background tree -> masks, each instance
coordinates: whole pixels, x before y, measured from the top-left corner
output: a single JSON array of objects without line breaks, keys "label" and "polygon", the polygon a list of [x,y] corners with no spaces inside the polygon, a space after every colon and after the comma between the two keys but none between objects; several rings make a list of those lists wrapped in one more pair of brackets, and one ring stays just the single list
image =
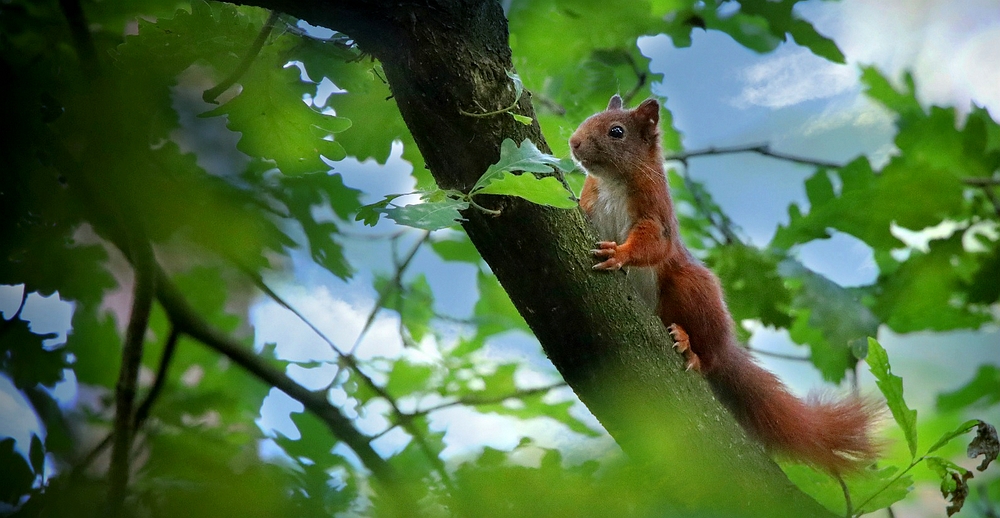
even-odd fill
[{"label": "background tree", "polygon": [[[996,321],[1000,253],[996,233],[1000,130],[987,111],[975,108],[957,125],[954,109],[920,106],[912,79],[899,90],[872,68],[863,73],[870,95],[897,114],[897,155],[880,168],[863,156],[844,165],[776,154],[767,147],[684,151],[666,113],[665,146],[682,166],[698,155],[751,151],[816,167],[806,184],[810,210],[789,207],[790,219],[765,249],[752,246],[683,166],[671,172],[676,195],[684,205],[685,240],[722,276],[736,318],[788,330],[828,381],[841,382],[866,355],[900,427],[900,455],[847,481],[848,502],[837,482],[801,466],[778,467],[734,425],[698,378],[684,374],[661,327],[631,301],[620,278],[590,272],[590,233],[563,186],[579,186],[580,176],[551,154],[542,133],[556,137],[555,157],[566,157],[565,135],[619,88],[631,101],[650,95],[648,61],[634,45],[639,35],[662,33],[684,47],[695,29],[720,30],[750,49],[767,53],[789,37],[819,56],[843,62],[841,51],[792,10],[796,2],[634,3],[607,12],[599,2],[369,2],[261,1],[257,6],[161,2],[123,5],[69,2],[13,2],[2,6],[3,119],[18,130],[1,144],[9,165],[0,185],[3,264],[0,280],[19,299],[0,327],[2,369],[42,423],[28,444],[3,441],[3,500],[19,515],[94,514],[411,514],[662,514],[665,509],[694,514],[862,514],[904,498],[913,475],[931,471],[959,508],[972,472],[948,460],[958,446],[947,441],[975,428],[983,455],[997,457],[987,426],[957,416],[974,404],[995,405],[996,367],[986,364],[968,387],[939,399],[940,419],[920,430],[874,336],[883,325],[897,332],[974,328]],[[377,301],[351,345],[312,328],[329,346],[328,356],[291,362],[270,345],[249,347],[250,303],[261,296],[314,324],[272,287],[300,248],[335,277],[348,278],[356,267],[345,255],[353,216],[372,224],[383,216],[421,231],[394,233],[386,239],[409,249],[395,255],[391,274],[374,278]],[[491,361],[480,353],[486,344],[508,329],[531,330],[563,378],[628,455],[629,461],[565,463],[558,452],[525,442],[511,453],[492,450],[446,465],[441,431],[429,425],[432,414],[459,405],[521,417],[549,416],[582,434],[597,434],[568,411],[573,402],[554,399],[563,382],[527,387],[517,382],[518,361]],[[874,250],[880,274],[873,285],[848,291],[802,266],[792,252],[796,245],[828,237],[830,228],[857,237]],[[479,297],[470,321],[455,322],[433,311],[434,294],[425,278],[406,274],[416,253],[428,247],[446,261],[463,261],[476,269]],[[396,139],[412,168],[420,200],[392,195],[366,207],[337,170],[345,156],[386,162]],[[31,294],[51,295],[73,302],[72,332],[64,344],[43,333],[22,313]],[[254,423],[271,388],[285,393],[309,411],[294,418],[301,439],[280,436],[269,442]],[[381,310],[396,312],[405,352],[395,358],[372,358],[359,349]],[[893,227],[921,229],[953,221],[952,234],[902,258]],[[294,379],[301,368],[335,371],[329,382],[315,388]],[[409,440],[398,452],[379,451],[374,440],[400,429]],[[316,86],[322,77],[346,91],[321,102]],[[75,404],[49,390],[66,377],[76,388]],[[531,452],[542,455],[534,468],[510,462]],[[999,490],[995,478],[984,490],[987,513]],[[370,414],[382,416],[382,431],[364,430]],[[298,19],[335,30],[331,35],[298,23]],[[916,435],[944,438],[929,448]],[[216,107],[191,102],[191,91]],[[224,117],[228,130],[207,125]]]}]

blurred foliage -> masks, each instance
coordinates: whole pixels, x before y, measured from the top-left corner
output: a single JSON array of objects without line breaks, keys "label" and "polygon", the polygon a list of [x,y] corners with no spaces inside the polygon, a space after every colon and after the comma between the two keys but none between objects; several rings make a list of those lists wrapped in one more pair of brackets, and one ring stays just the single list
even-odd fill
[{"label": "blurred foliage", "polygon": [[[404,352],[397,357],[358,358],[348,344],[330,342],[340,353],[332,361],[278,359],[273,344],[258,345],[256,359],[281,373],[331,368],[327,399],[359,428],[381,421],[376,440],[392,433],[406,444],[382,455],[419,488],[417,513],[513,516],[699,514],[671,508],[657,478],[616,456],[577,447],[571,460],[556,448],[524,438],[510,451],[487,448],[443,460],[444,434],[432,417],[454,408],[522,420],[544,419],[578,444],[604,434],[593,429],[554,372],[543,373],[550,384],[526,384],[522,378],[537,368],[522,359],[492,355],[487,345],[508,332],[531,332],[465,234],[448,229],[424,235],[412,252],[429,251],[447,267],[473,268],[477,295],[466,319],[437,313],[435,285],[420,273],[407,272],[410,258],[395,257],[394,271],[382,272],[349,261],[347,229],[358,230],[355,216],[373,224],[382,213],[402,224],[431,229],[453,226],[463,202],[440,191],[429,200],[445,209],[429,214],[384,203],[361,207],[362,194],[339,175],[345,157],[387,163],[394,142],[400,142],[417,190],[433,194],[435,185],[393,101],[379,64],[360,52],[346,34],[316,35],[283,14],[262,34],[271,14],[261,9],[201,1],[145,0],[136,2],[11,0],[0,4],[0,118],[10,130],[0,144],[6,167],[0,178],[0,288],[21,299],[0,321],[0,370],[29,404],[38,421],[27,445],[0,437],[0,513],[21,516],[96,516],[106,508],[108,452],[97,445],[111,432],[114,397],[132,277],[126,236],[138,229],[154,245],[172,283],[204,324],[251,349],[250,308],[264,281],[290,269],[298,250],[335,278],[350,279],[359,268],[370,274],[376,303],[357,344],[382,312],[395,316]],[[1000,158],[1000,126],[980,107],[960,119],[953,108],[921,106],[909,76],[898,88],[872,68],[862,74],[869,94],[897,116],[896,154],[880,169],[863,156],[839,168],[819,166],[805,184],[809,207],[790,206],[790,219],[766,250],[747,245],[705,188],[677,171],[669,173],[686,243],[720,275],[736,320],[787,330],[827,380],[841,383],[872,350],[868,341],[883,324],[898,333],[968,329],[997,323],[1000,270],[996,184]],[[260,426],[262,402],[278,388],[185,332],[171,345],[177,323],[163,305],[155,304],[145,338],[141,397],[149,397],[151,411],[138,433],[126,511],[133,516],[316,516],[377,514],[391,508],[395,495],[379,483],[320,415],[292,413],[296,438]],[[654,79],[635,43],[641,35],[667,34],[678,47],[689,46],[693,30],[719,30],[751,50],[767,53],[789,38],[826,60],[844,62],[838,46],[794,13],[797,0],[641,0],[613,6],[596,0],[516,0],[508,8],[516,82],[531,91],[539,121],[557,157],[567,156],[567,136],[617,90],[634,102],[650,95]],[[938,414],[915,419],[902,399],[902,386],[878,348],[875,365],[905,438],[908,452],[846,481],[860,512],[882,508],[907,496],[913,480],[944,482],[951,496],[961,489],[949,458],[960,453],[957,441],[932,445],[927,466],[916,463],[917,435],[954,439],[969,431],[955,425],[970,411],[997,408],[997,366],[985,364],[964,387],[938,397]],[[529,143],[508,143],[497,166],[484,173],[483,192],[513,194],[543,203],[569,205],[561,182],[510,171],[565,172],[572,168]],[[830,229],[855,236],[874,250],[880,273],[874,284],[846,290],[795,260],[796,246],[830,236]],[[63,344],[21,315],[30,296],[55,294],[72,304],[72,330]],[[832,511],[844,513],[842,493],[836,481],[805,466],[787,466],[788,476]],[[918,230],[951,222],[956,230],[922,249],[901,242],[898,229]],[[982,476],[981,498],[966,508],[996,513],[1000,484]],[[663,110],[663,146],[682,152],[680,133]],[[213,102],[180,102],[232,82]],[[325,79],[339,87],[324,100],[317,90]],[[68,401],[54,395],[67,386],[77,391]],[[581,175],[567,174],[565,183],[579,189]],[[389,239],[410,242],[406,232]]]}]

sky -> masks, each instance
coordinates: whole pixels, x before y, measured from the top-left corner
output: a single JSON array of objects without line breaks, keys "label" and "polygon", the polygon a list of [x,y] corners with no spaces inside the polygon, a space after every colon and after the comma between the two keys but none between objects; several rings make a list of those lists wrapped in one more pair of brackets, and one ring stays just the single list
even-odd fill
[{"label": "sky", "polygon": [[[768,142],[775,150],[827,160],[846,161],[863,153],[883,162],[892,152],[893,121],[887,112],[861,94],[858,65],[873,64],[897,82],[905,70],[913,71],[921,102],[966,108],[973,102],[986,107],[997,120],[1000,114],[1000,0],[844,0],[840,2],[813,1],[797,8],[820,32],[833,38],[847,57],[847,65],[834,65],[790,43],[765,56],[752,53],[722,34],[695,30],[691,48],[675,50],[664,36],[643,37],[638,44],[656,73],[666,74],[653,88],[672,112],[687,149]],[[691,171],[754,244],[766,244],[778,224],[785,221],[790,201],[807,207],[802,181],[812,170],[753,155],[734,155],[691,160]],[[388,245],[364,239],[351,239],[347,251],[351,263],[365,267],[352,282],[341,281],[311,263],[306,254],[293,254],[294,275],[275,276],[267,281],[344,349],[351,347],[376,297],[371,287],[372,272],[385,273],[392,269]],[[906,379],[921,379],[924,383],[906,385],[908,401],[915,406],[930,405],[936,393],[963,385],[983,358],[995,357],[1000,331],[991,328],[976,332],[926,333],[898,336],[884,330],[878,336],[889,351],[895,371]],[[520,423],[499,416],[481,416],[456,408],[434,414],[431,427],[447,428],[445,458],[458,459],[486,444],[500,449],[512,449],[525,434],[542,445],[567,448],[569,459],[615,448],[608,437],[584,440],[548,419]],[[871,283],[877,274],[869,248],[849,235],[835,235],[832,239],[796,250],[803,263],[846,287]],[[329,347],[291,314],[263,299],[251,309],[258,345],[276,341],[278,356],[288,359],[331,359]],[[475,267],[442,261],[426,249],[415,256],[410,275],[425,274],[435,294],[437,311],[459,317],[468,316],[475,299]],[[347,184],[367,192],[365,204],[414,187],[398,144],[385,166],[346,160],[334,168],[343,173]],[[544,385],[558,378],[532,338],[509,334],[490,346],[486,354],[493,359],[521,358],[528,361],[518,375],[521,386]],[[432,361],[435,354],[431,342],[416,350],[402,350],[396,318],[384,311],[359,346],[359,357],[411,355],[414,361]],[[0,435],[15,436],[27,448],[27,433],[37,428],[19,393],[0,377],[0,414],[17,418],[0,420]],[[24,312],[35,327],[63,334],[69,330],[70,304],[32,295]],[[302,407],[276,391],[265,401],[260,424],[267,432],[298,436],[287,414]],[[823,385],[817,372],[798,363],[764,358],[764,363],[801,395]],[[760,328],[751,344],[767,351],[802,354],[782,333]],[[306,370],[290,366],[288,374],[308,387],[323,387],[333,375],[332,369]],[[386,455],[405,445],[405,436],[389,434],[373,445]],[[20,296],[20,289],[0,286],[0,310],[9,319],[11,301]],[[359,425],[366,433],[378,432],[386,423],[370,413]],[[367,232],[384,234],[396,230],[386,222]],[[596,427],[596,423],[580,404],[573,411]],[[872,379],[862,376],[862,387],[872,388]],[[193,127],[206,119],[181,120]],[[552,397],[573,398],[567,389]],[[197,140],[183,144],[198,152]],[[953,353],[960,342],[963,354]]]}]

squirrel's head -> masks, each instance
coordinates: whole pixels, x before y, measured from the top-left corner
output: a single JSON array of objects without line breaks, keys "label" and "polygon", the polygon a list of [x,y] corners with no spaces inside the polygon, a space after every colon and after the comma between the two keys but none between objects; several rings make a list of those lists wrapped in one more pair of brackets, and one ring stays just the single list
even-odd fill
[{"label": "squirrel's head", "polygon": [[621,97],[616,94],[610,99],[607,109],[586,119],[569,139],[572,156],[591,174],[603,179],[619,181],[648,168],[648,165],[661,162],[660,137],[658,126],[660,105],[656,99],[647,99],[634,109],[629,110],[623,109]]}]

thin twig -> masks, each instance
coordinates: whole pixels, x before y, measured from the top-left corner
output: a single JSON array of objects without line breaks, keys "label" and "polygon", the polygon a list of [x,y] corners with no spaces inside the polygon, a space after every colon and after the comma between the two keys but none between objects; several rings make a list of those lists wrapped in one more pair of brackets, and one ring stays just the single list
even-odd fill
[{"label": "thin twig", "polygon": [[[252,279],[256,286],[264,292],[267,296],[292,313],[330,346],[331,350],[338,355],[341,364],[353,370],[361,379],[364,384],[375,393],[387,401],[398,421],[402,422],[402,413],[395,399],[381,386],[363,372],[352,354],[346,354],[339,349],[330,338],[293,306],[286,301],[265,283],[260,275],[253,271],[240,265],[240,269]],[[454,486],[443,464],[438,457],[430,448],[423,436],[413,427],[411,422],[406,428],[433,465],[449,491],[454,491]],[[430,233],[427,234],[401,264],[397,265],[397,279],[412,259],[415,252]],[[366,438],[369,443],[377,437]],[[381,303],[376,306],[376,310],[381,307]]]},{"label": "thin twig", "polygon": [[60,7],[68,23],[75,47],[81,62],[81,68],[88,77],[92,79],[99,74],[99,65],[98,56],[88,23],[79,0],[59,0]]},{"label": "thin twig", "polygon": [[413,505],[412,498],[402,487],[403,480],[397,471],[370,447],[367,436],[358,431],[340,409],[328,403],[325,392],[313,392],[300,385],[245,347],[212,327],[190,306],[162,270],[158,270],[157,297],[171,321],[181,332],[217,351],[265,383],[280,390],[296,400],[327,425],[335,437],[342,441],[355,452],[362,463],[380,483],[400,492],[396,497]]},{"label": "thin twig", "polygon": [[1000,217],[1000,198],[996,193],[995,188],[1000,185],[1000,179],[990,178],[969,178],[962,181],[967,185],[980,187],[985,196],[992,205],[997,216]]},{"label": "thin twig", "polygon": [[747,348],[752,352],[760,355],[765,356],[794,361],[811,362],[811,358],[807,356],[802,356],[768,351],[755,348]]},{"label": "thin twig", "polygon": [[[472,395],[411,412],[401,414],[404,421],[409,420],[429,414],[436,411],[460,405],[473,406],[496,404],[501,403],[509,399],[525,398],[540,393],[544,393],[554,389],[568,386],[566,382],[560,382],[545,386],[519,390],[505,395],[489,397],[483,397]],[[379,438],[398,426],[403,425],[402,421],[391,425],[382,431],[372,436],[372,440]]]},{"label": "thin twig", "polygon": [[175,326],[171,325],[170,331],[166,340],[154,382],[149,391],[135,413],[135,428],[139,429],[148,417],[152,407],[162,392],[169,374],[169,367],[172,361],[180,333]]},{"label": "thin twig", "polygon": [[665,160],[686,162],[689,158],[744,153],[754,153],[773,158],[800,164],[831,169],[843,168],[844,164],[827,161],[772,151],[769,144],[760,144],[726,147],[714,147],[674,154],[665,157]]},{"label": "thin twig", "polygon": [[217,98],[237,82],[248,70],[266,42],[278,18],[280,13],[276,11],[271,11],[270,15],[264,24],[256,38],[247,53],[232,73],[217,85],[204,91],[203,96],[203,101],[211,103],[215,103]]},{"label": "thin twig", "polygon": [[135,276],[134,283],[132,308],[123,345],[122,360],[116,388],[116,406],[113,430],[114,435],[109,473],[108,510],[107,515],[113,518],[120,514],[127,491],[130,470],[129,461],[134,434],[134,402],[143,349],[143,340],[147,328],[156,288],[155,260],[151,245],[137,229],[131,229],[126,231],[129,236],[129,255]]},{"label": "thin twig", "polygon": [[[732,228],[729,218],[723,214],[717,222],[716,214],[708,208],[707,204],[702,195],[703,187],[696,184],[690,176],[688,166],[685,158],[682,177],[688,190],[691,194],[695,202],[696,208],[723,236],[725,242],[717,244],[744,244]],[[711,237],[715,240],[714,236]]]},{"label": "thin twig", "polygon": [[[172,326],[165,344],[156,378],[152,386],[135,413],[133,428],[138,431],[147,419],[152,406],[160,394],[165,383],[169,368],[179,335],[176,326]],[[113,430],[79,462],[73,468],[73,474],[77,475],[91,465],[97,458],[111,443],[114,436]]]},{"label": "thin twig", "polygon": [[[361,342],[373,324],[375,318],[385,303],[391,291],[387,290],[380,294],[368,316],[363,327],[347,355],[352,356],[354,355]],[[394,276],[391,281],[391,285],[395,286],[400,284],[402,276],[417,252],[428,239],[430,235],[430,231],[425,231],[423,235],[413,247],[397,268]]]},{"label": "thin twig", "polygon": [[630,54],[623,52],[623,53],[637,78],[637,81],[633,88],[623,96],[623,104],[628,105],[634,97],[645,85],[648,79],[648,73],[644,69],[640,68]]},{"label": "thin twig", "polygon": [[976,178],[967,178],[962,180],[962,182],[968,185],[973,186],[1000,186],[1000,178],[986,178],[978,177]]}]

